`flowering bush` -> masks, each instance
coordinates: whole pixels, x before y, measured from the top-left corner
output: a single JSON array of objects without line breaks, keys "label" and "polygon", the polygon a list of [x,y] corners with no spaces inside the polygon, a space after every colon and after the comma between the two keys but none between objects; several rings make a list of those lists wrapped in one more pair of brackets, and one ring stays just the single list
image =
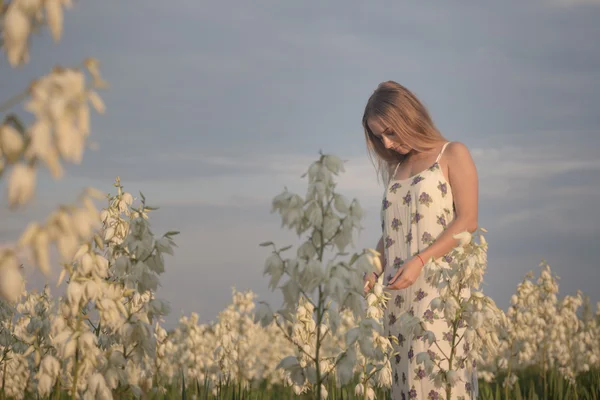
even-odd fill
[{"label": "flowering bush", "polygon": [[[329,376],[335,374],[339,385],[347,384],[353,375],[359,353],[362,358],[359,364],[363,369],[357,393],[367,393],[367,397],[373,397],[367,386],[372,376],[373,368],[379,372],[380,383],[389,386],[391,379],[391,368],[389,361],[391,350],[390,340],[383,335],[382,312],[372,310],[385,304],[372,297],[369,303],[369,314],[365,315],[363,303],[363,275],[381,267],[377,265],[379,258],[375,251],[368,249],[359,254],[355,254],[347,261],[336,260],[352,242],[353,229],[360,228],[359,222],[362,217],[362,209],[355,198],[349,205],[344,196],[335,192],[334,176],[344,171],[343,162],[335,156],[321,154],[320,158],[311,165],[307,171],[309,187],[305,198],[286,190],[274,199],[272,211],[280,211],[283,225],[295,230],[298,235],[309,233],[306,241],[299,246],[295,258],[285,259],[280,255],[291,247],[279,250],[275,249],[266,262],[265,273],[271,276],[270,287],[275,288],[284,276],[288,279],[280,286],[284,300],[283,308],[272,315],[269,305],[260,314],[261,320],[268,324],[274,320],[289,341],[295,346],[296,354],[283,359],[280,366],[286,370],[297,395],[311,389],[318,398],[327,398],[327,390],[324,383]],[[341,323],[340,317],[345,310],[351,311],[357,325],[346,332],[346,341],[341,343],[335,339],[344,333],[339,331]],[[324,264],[326,251],[337,251],[333,258]],[[380,284],[377,290],[380,298],[382,290]],[[263,246],[275,245],[271,242],[265,242]]]},{"label": "flowering bush", "polygon": [[539,369],[543,383],[545,396],[549,394],[548,382],[549,372],[554,370],[567,380],[575,391],[576,376],[600,366],[600,336],[598,335],[600,323],[600,302],[594,319],[589,304],[583,319],[579,318],[578,311],[583,302],[582,294],[579,290],[575,296],[566,296],[562,299],[558,298],[558,277],[553,276],[549,265],[542,260],[540,277],[535,282],[533,272],[529,272],[517,288],[517,292],[511,298],[511,305],[498,328],[499,344],[497,353],[485,355],[485,362],[482,366],[481,377],[489,382],[495,381],[497,376],[504,376],[502,383],[507,397],[511,388],[517,383],[519,375],[532,368]]}]

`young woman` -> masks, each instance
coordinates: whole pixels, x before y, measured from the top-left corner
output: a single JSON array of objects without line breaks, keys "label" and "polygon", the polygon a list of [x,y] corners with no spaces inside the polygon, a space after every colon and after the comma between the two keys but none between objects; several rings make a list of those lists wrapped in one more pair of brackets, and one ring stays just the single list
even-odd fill
[{"label": "young woman", "polygon": [[[426,282],[421,272],[427,260],[443,257],[459,243],[452,235],[465,231],[474,232],[478,225],[478,179],[475,166],[467,147],[459,142],[448,142],[434,125],[425,106],[408,89],[391,80],[380,84],[368,100],[362,121],[370,155],[375,155],[379,171],[386,185],[381,208],[382,236],[376,248],[382,255],[384,282],[391,295],[386,311],[384,325],[388,334],[399,338],[398,350],[400,354],[392,361],[392,399],[436,399],[446,391],[442,388],[437,388],[416,362],[416,354],[427,351],[433,357],[442,357],[442,351],[448,355],[450,351],[450,342],[443,339],[450,328],[441,320],[426,321],[427,329],[435,332],[437,343],[430,347],[427,342],[413,338],[402,337],[397,319],[400,314],[407,312],[426,318],[429,302],[440,294]],[[469,372],[462,357],[466,342],[460,344],[452,367],[460,373],[462,381],[452,390],[454,399],[476,397],[476,372]],[[378,275],[372,274],[365,277],[366,290],[370,289]]]}]

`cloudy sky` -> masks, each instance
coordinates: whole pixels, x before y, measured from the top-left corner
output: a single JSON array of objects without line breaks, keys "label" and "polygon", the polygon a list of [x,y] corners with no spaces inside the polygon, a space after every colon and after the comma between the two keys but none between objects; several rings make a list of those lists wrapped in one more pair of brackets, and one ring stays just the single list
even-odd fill
[{"label": "cloudy sky", "polygon": [[[346,159],[346,173],[339,177],[339,190],[349,198],[357,198],[367,211],[356,248],[374,247],[380,235],[379,215],[382,187],[367,155],[360,121],[366,101],[379,82],[393,79],[412,89],[429,108],[436,123],[447,139],[464,142],[474,155],[480,178],[480,225],[488,229],[489,261],[484,290],[504,309],[519,282],[530,269],[537,273],[543,257],[560,278],[561,295],[583,290],[595,302],[600,300],[600,269],[595,252],[600,234],[600,44],[600,1],[540,0],[474,3],[460,0],[451,2],[343,1],[199,1],[109,0],[101,2],[81,1],[65,15],[65,39],[54,45],[45,31],[32,42],[32,64],[11,72],[4,57],[0,62],[0,101],[15,93],[56,64],[74,65],[90,55],[98,58],[110,88],[102,93],[108,113],[93,118],[93,137],[100,149],[86,152],[83,164],[68,168],[66,177],[57,183],[46,176],[39,185],[35,202],[19,213],[8,213],[4,186],[0,214],[0,243],[14,240],[28,220],[43,218],[59,203],[73,201],[85,185],[109,191],[117,174],[130,192],[142,191],[152,204],[160,207],[152,219],[154,231],[179,230],[177,256],[169,258],[159,294],[174,306],[168,321],[172,325],[182,313],[198,312],[202,321],[210,321],[231,301],[231,288],[251,289],[278,307],[279,296],[270,293],[261,271],[270,251],[257,245],[271,239],[281,246],[301,243],[294,233],[281,229],[279,216],[270,213],[271,199],[286,187],[304,195],[307,183],[301,176],[320,150]],[[35,274],[30,278],[34,284],[41,282]]]}]

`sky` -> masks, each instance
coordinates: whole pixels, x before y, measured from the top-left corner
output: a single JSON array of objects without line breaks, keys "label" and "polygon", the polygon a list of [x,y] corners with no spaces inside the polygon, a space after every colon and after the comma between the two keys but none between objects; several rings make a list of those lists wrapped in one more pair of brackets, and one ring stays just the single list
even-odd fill
[{"label": "sky", "polygon": [[[286,188],[304,196],[308,182],[301,176],[322,151],[344,159],[346,172],[337,177],[339,192],[360,202],[366,213],[352,253],[375,246],[380,236],[379,210],[383,187],[367,154],[361,120],[366,101],[380,82],[392,79],[406,86],[424,102],[441,132],[447,139],[468,145],[479,173],[479,225],[488,230],[489,256],[483,289],[503,310],[528,270],[539,274],[542,258],[560,278],[560,296],[583,291],[594,303],[600,301],[600,270],[595,252],[600,234],[600,26],[600,0],[541,0],[489,2],[363,2],[346,0],[287,2],[273,0],[201,2],[196,1],[108,0],[101,2],[81,1],[65,13],[64,38],[55,44],[45,29],[32,39],[30,65],[12,71],[4,57],[0,61],[0,101],[23,90],[32,79],[48,72],[54,65],[78,65],[87,56],[97,57],[110,88],[101,92],[107,108],[106,114],[92,116],[92,137],[99,149],[86,151],[82,164],[69,166],[63,179],[56,181],[42,173],[34,201],[19,212],[8,211],[5,183],[0,182],[0,243],[16,240],[28,221],[42,219],[59,204],[73,202],[85,186],[111,191],[115,176],[135,195],[142,191],[150,204],[161,208],[150,217],[156,235],[172,230],[180,230],[175,257],[168,256],[158,295],[173,306],[166,324],[174,325],[182,314],[198,313],[202,322],[212,321],[231,301],[232,288],[251,291],[278,308],[280,294],[271,292],[262,271],[270,250],[258,244],[273,240],[279,247],[302,244],[302,238],[282,227],[279,215],[271,212],[271,200]],[[44,283],[39,274],[28,275],[32,286]],[[58,265],[50,282],[55,287]]]}]

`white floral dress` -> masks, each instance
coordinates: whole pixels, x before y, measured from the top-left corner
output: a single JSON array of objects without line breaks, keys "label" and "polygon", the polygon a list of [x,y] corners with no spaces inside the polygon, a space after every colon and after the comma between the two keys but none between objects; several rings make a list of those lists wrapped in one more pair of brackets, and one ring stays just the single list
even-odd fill
[{"label": "white floral dress", "polygon": [[[388,282],[403,263],[429,246],[446,228],[455,216],[455,211],[452,192],[440,166],[439,161],[448,143],[446,143],[431,167],[409,178],[400,180],[395,179],[397,166],[388,183],[382,203],[381,216],[385,254],[385,272],[384,283]],[[451,327],[443,320],[433,319],[435,314],[429,307],[431,300],[439,296],[437,289],[426,283],[423,270],[414,284],[404,289],[390,291],[391,298],[385,311],[384,326],[387,334],[397,336],[399,343],[396,349],[399,353],[392,362],[392,399],[405,400],[409,399],[430,400],[445,399],[446,393],[444,388],[436,388],[433,381],[426,376],[423,365],[416,363],[416,355],[421,352],[428,352],[431,357],[440,362],[441,353],[438,344],[446,356],[450,354]],[[462,353],[468,344],[462,339],[453,362],[453,369],[460,373],[462,381],[456,384],[452,391],[452,399],[475,399],[477,395],[477,383],[475,365],[468,369]],[[405,337],[400,333],[399,315],[406,312],[420,316],[425,322],[425,327],[435,333],[437,342],[429,346],[428,342],[418,337],[413,338]],[[445,361],[440,364],[446,369],[449,363]],[[459,330],[459,337],[463,330]]]}]

